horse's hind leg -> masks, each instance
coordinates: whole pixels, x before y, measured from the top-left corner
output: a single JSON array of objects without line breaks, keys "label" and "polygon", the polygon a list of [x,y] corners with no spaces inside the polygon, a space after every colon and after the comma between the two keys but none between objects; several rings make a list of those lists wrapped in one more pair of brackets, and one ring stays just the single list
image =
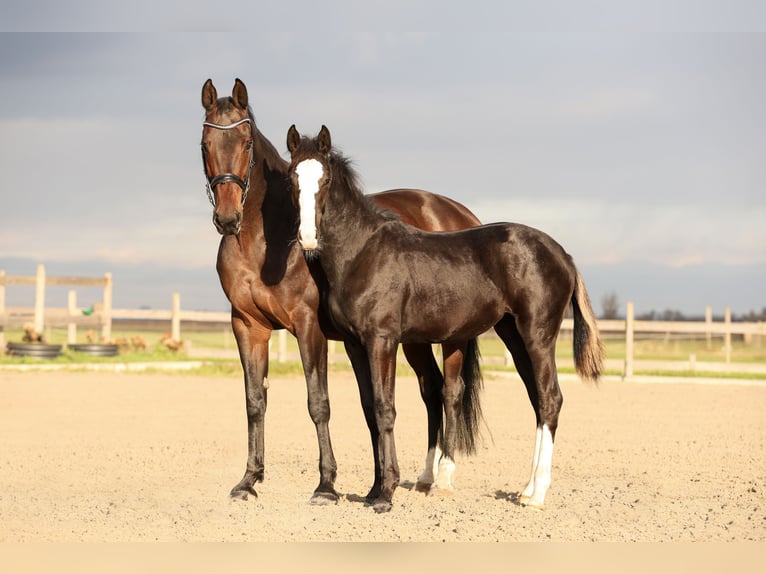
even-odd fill
[{"label": "horse's hind leg", "polygon": [[248,454],[246,468],[243,478],[230,492],[231,498],[246,500],[249,494],[258,497],[253,485],[257,482],[262,482],[264,474],[264,421],[267,402],[268,346],[271,330],[260,327],[249,327],[240,317],[232,317],[232,326],[237,342],[244,373],[246,408],[248,427]]},{"label": "horse's hind leg", "polygon": [[296,333],[307,385],[308,405],[309,414],[315,425],[319,448],[319,461],[320,481],[311,498],[311,504],[324,504],[338,501],[339,496],[334,487],[337,471],[337,467],[331,443],[329,428],[330,410],[327,377],[327,340],[314,317],[310,316],[296,323]]},{"label": "horse's hind leg", "polygon": [[465,343],[449,344],[444,343],[442,347],[444,356],[444,383],[442,393],[442,399],[445,416],[444,435],[442,443],[443,452],[439,464],[438,472],[432,493],[452,494],[455,490],[452,480],[455,468],[454,458],[458,440],[458,426],[463,415],[462,410],[463,396],[465,387],[461,374],[466,348]]},{"label": "horse's hind leg", "polygon": [[428,493],[438,474],[438,466],[441,455],[441,448],[438,443],[442,428],[443,417],[442,400],[441,394],[444,380],[432,352],[431,345],[409,344],[403,346],[404,353],[409,363],[415,372],[419,385],[421,397],[426,407],[427,413],[428,446],[424,472],[418,477],[415,487],[416,491]]},{"label": "horse's hind leg", "polygon": [[519,502],[524,505],[540,509],[544,508],[544,499],[551,482],[551,471],[554,440],[563,399],[558,383],[555,361],[555,335],[552,340],[535,342],[531,337],[522,335],[514,317],[507,315],[494,328],[512,354],[517,370],[524,383],[536,417],[536,436],[529,482],[519,495]]}]

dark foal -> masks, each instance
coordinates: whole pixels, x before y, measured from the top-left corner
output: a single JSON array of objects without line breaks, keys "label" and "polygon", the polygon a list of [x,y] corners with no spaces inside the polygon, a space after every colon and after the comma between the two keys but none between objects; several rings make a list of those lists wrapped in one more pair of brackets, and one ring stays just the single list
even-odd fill
[{"label": "dark foal", "polygon": [[382,489],[374,505],[376,512],[389,511],[399,476],[394,440],[396,355],[399,344],[441,343],[444,350],[444,390],[445,432],[442,459],[453,460],[465,384],[460,375],[468,342],[493,327],[510,350],[537,417],[536,440],[530,481],[519,497],[523,504],[542,509],[551,478],[553,447],[562,401],[555,361],[555,345],[565,312],[571,304],[574,315],[574,355],[577,371],[584,379],[597,380],[602,369],[603,353],[592,308],[582,278],[571,257],[549,235],[521,224],[501,223],[448,233],[430,233],[406,225],[384,213],[362,193],[347,159],[332,149],[330,133],[324,125],[316,139],[302,138],[293,125],[288,132],[287,143],[291,155],[290,178],[301,215],[298,238],[306,252],[318,254],[329,285],[328,306],[335,322],[348,337],[358,341],[369,360],[379,441],[377,451],[383,472]]}]

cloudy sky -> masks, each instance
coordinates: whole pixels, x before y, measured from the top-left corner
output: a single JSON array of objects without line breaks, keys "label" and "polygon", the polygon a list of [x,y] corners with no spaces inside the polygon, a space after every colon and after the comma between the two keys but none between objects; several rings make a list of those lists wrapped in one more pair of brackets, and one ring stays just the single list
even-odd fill
[{"label": "cloudy sky", "polygon": [[[220,95],[229,94],[235,77],[245,81],[260,130],[284,153],[288,125],[310,134],[326,123],[336,144],[353,159],[369,192],[395,187],[420,187],[450,196],[470,207],[483,221],[518,221],[544,229],[564,245],[582,268],[595,301],[610,290],[644,310],[672,308],[701,313],[703,301],[744,312],[766,306],[766,11],[755,2],[717,2],[565,3],[473,2],[469,9],[444,10],[450,3],[388,1],[384,3],[291,1],[273,9],[248,1],[226,2],[226,11],[200,2],[137,3],[9,1],[0,10],[0,270],[32,275],[37,261],[68,275],[115,270],[115,306],[169,306],[170,289],[180,291],[186,307],[226,309],[213,267],[218,242],[205,192],[199,150],[202,114],[199,91],[206,78],[213,78]],[[151,21],[142,14],[145,5],[154,7]]]}]

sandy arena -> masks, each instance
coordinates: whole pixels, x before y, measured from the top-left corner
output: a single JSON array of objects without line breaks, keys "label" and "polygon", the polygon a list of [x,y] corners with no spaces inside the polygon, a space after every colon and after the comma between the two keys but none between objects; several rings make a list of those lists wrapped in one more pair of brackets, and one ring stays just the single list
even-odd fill
[{"label": "sandy arena", "polygon": [[472,458],[459,457],[455,480],[458,491],[454,497],[425,496],[412,488],[425,457],[425,413],[413,377],[398,379],[396,436],[401,475],[392,513],[377,515],[362,502],[373,478],[371,450],[352,374],[331,372],[332,436],[338,467],[339,504],[321,507],[307,504],[318,479],[316,436],[307,412],[305,384],[300,376],[272,377],[267,416],[266,481],[256,486],[260,497],[243,502],[229,500],[228,493],[244,472],[246,441],[243,383],[237,378],[215,378],[187,375],[0,371],[0,542],[97,541],[591,541],[766,541],[766,384],[739,382],[728,384],[604,382],[597,388],[569,378],[563,381],[564,403],[553,461],[553,483],[543,513],[516,505],[514,495],[527,481],[534,438],[534,417],[521,382],[512,376],[486,378],[483,402],[488,431],[481,451]]}]

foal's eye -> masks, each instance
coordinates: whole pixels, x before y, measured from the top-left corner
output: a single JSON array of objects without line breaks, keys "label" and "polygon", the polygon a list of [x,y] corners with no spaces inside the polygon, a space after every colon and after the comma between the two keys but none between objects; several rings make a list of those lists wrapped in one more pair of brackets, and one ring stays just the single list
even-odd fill
[{"label": "foal's eye", "polygon": [[245,143],[245,148],[246,150],[250,150],[253,146],[253,139],[249,140]]}]

